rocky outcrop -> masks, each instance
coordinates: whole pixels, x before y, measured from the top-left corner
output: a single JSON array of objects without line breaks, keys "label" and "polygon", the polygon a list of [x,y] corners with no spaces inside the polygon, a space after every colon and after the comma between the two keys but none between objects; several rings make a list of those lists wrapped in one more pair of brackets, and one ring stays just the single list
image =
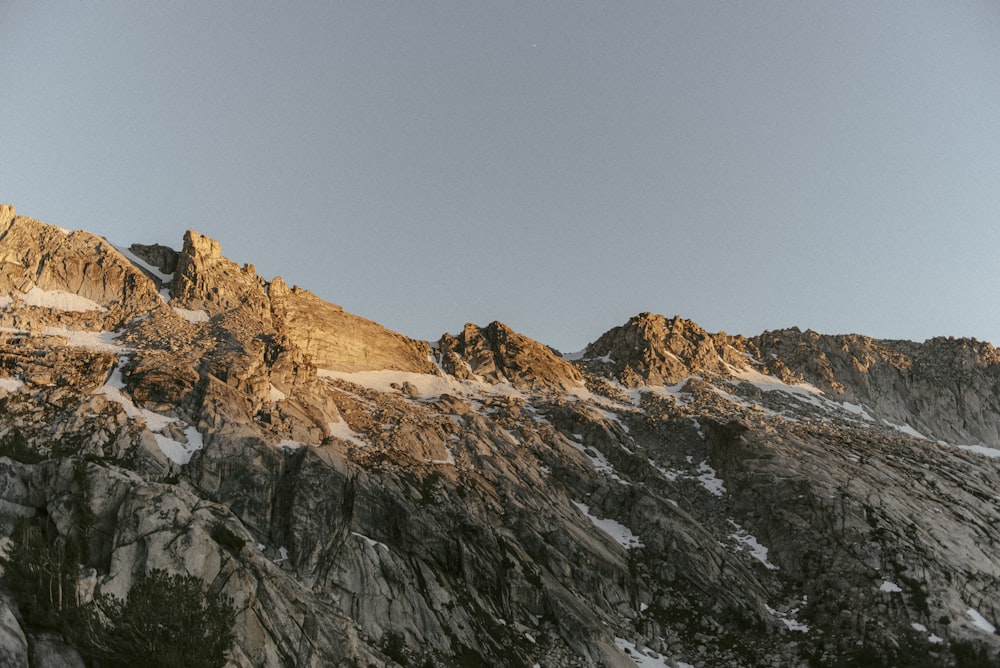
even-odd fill
[{"label": "rocky outcrop", "polygon": [[166,246],[158,244],[132,244],[128,249],[139,258],[158,270],[162,275],[171,276],[176,272],[180,256],[178,252]]},{"label": "rocky outcrop", "polygon": [[426,343],[415,341],[370,321],[344,311],[341,307],[325,302],[306,290],[296,287],[290,288],[278,277],[269,284],[269,293],[276,325],[294,345],[304,352],[316,367],[332,370],[350,372],[366,370],[396,370],[420,373],[437,373],[436,368],[430,360],[430,350]]},{"label": "rocky outcrop", "polygon": [[805,380],[842,399],[867,407],[871,412],[896,425],[906,425],[925,435],[952,443],[1000,446],[1000,353],[991,344],[970,339],[936,338],[921,344],[905,341],[877,340],[857,335],[831,336],[791,329],[764,333],[753,340],[763,358],[790,371],[793,377]]},{"label": "rocky outcrop", "polygon": [[39,668],[86,668],[86,664],[77,650],[58,634],[49,632],[36,634],[31,638],[29,659],[31,666]]},{"label": "rocky outcrop", "polygon": [[671,385],[694,375],[706,373],[725,374],[733,367],[742,368],[747,366],[746,354],[747,342],[741,337],[729,336],[724,333],[710,334],[694,323],[676,316],[668,320],[660,315],[642,313],[630,319],[625,325],[611,329],[586,348],[584,358],[590,369],[603,375],[611,375],[630,388],[645,385]]},{"label": "rocky outcrop", "polygon": [[236,309],[245,309],[265,327],[270,325],[270,310],[263,279],[257,276],[254,266],[248,264],[241,267],[222,255],[221,246],[218,242],[193,230],[185,232],[183,248],[177,260],[176,269],[170,290],[171,298],[178,300],[178,305],[190,310],[205,310],[210,316]]},{"label": "rocky outcrop", "polygon": [[[29,664],[28,655],[28,644],[23,630],[14,612],[17,608],[16,603],[9,597],[5,596],[0,599],[0,664],[14,668],[28,668]],[[0,211],[1,217],[4,211]]]},{"label": "rocky outcrop", "polygon": [[[71,232],[22,216],[15,216],[13,207],[7,207],[0,216],[0,296],[7,295],[15,302],[6,308],[3,320],[17,327],[19,309],[27,309],[19,320],[30,320],[38,324],[58,323],[74,319],[113,329],[133,318],[156,308],[161,301],[152,282],[105,240],[84,231]],[[64,295],[76,296],[78,300],[67,300]],[[64,315],[67,311],[79,313],[71,316]]]},{"label": "rocky outcrop", "polygon": [[[64,460],[6,470],[22,482],[20,496],[7,491],[6,501],[34,507],[65,537],[80,529],[79,518],[84,511],[92,520],[89,544],[92,563],[98,567],[96,579],[87,590],[124,598],[135,578],[154,569],[194,575],[205,581],[210,593],[231,597],[237,610],[236,644],[230,656],[233,666],[283,666],[289,664],[320,667],[340,664],[348,655],[368,666],[380,663],[358,641],[350,624],[318,596],[303,588],[283,565],[276,548],[262,550],[226,507],[210,503],[186,485],[166,485],[144,481],[133,473],[111,467]],[[46,652],[72,659],[72,652]],[[15,650],[16,642],[3,646]]]},{"label": "rocky outcrop", "polygon": [[548,391],[565,392],[583,386],[583,379],[579,371],[559,357],[552,349],[514,331],[502,323],[494,322],[484,328],[468,323],[458,337],[447,334],[441,337],[437,345],[442,369],[459,379],[480,378],[491,383],[510,382],[515,388],[530,391]]}]

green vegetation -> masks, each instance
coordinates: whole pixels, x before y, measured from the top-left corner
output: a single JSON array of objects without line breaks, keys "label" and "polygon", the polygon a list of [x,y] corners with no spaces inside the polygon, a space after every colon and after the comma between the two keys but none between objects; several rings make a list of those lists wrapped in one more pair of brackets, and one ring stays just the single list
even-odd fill
[{"label": "green vegetation", "polygon": [[[172,575],[156,569],[135,583],[124,601],[108,595],[100,595],[85,604],[80,599],[79,580],[82,550],[80,538],[66,539],[58,535],[52,523],[30,518],[21,518],[16,522],[8,555],[1,560],[6,581],[15,594],[26,621],[30,627],[58,631],[71,640],[83,656],[103,667],[120,668],[143,665],[153,668],[183,666],[191,668],[220,668],[226,663],[226,655],[233,642],[234,607],[228,597],[205,594],[200,579],[194,576]],[[87,532],[81,530],[76,533],[85,537]]]},{"label": "green vegetation", "polygon": [[88,611],[86,629],[88,654],[99,659],[102,666],[125,668],[138,665],[167,668],[182,666],[193,668],[217,668],[226,664],[226,654],[233,642],[234,609],[228,598],[208,596],[202,589],[202,582],[194,576],[171,575],[155,569],[133,585],[125,602],[110,596],[98,596]]},{"label": "green vegetation", "polygon": [[40,628],[59,630],[75,617],[80,604],[77,598],[77,584],[80,567],[78,543],[59,539],[50,541],[46,535],[48,526],[39,526],[27,518],[19,518],[16,522],[11,536],[12,546],[2,563],[6,580],[17,595],[19,605],[29,625]]},{"label": "green vegetation", "polygon": [[33,448],[29,443],[27,439],[19,430],[15,428],[0,437],[0,455],[25,464],[36,464],[47,459],[47,456]]},{"label": "green vegetation", "polygon": [[391,631],[385,636],[383,652],[394,661],[401,665],[409,665],[405,653],[405,642],[401,634]]}]

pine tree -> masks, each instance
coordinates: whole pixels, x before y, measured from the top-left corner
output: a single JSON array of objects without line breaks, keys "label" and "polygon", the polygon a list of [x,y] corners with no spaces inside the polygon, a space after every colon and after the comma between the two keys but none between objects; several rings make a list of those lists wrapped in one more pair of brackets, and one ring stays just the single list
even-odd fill
[{"label": "pine tree", "polygon": [[59,538],[51,542],[47,540],[44,528],[32,522],[30,518],[18,518],[11,535],[12,544],[7,556],[2,559],[6,581],[16,594],[22,611],[30,625],[43,628],[60,629],[73,614],[78,605],[77,586],[80,568],[79,561],[79,550],[76,544]]},{"label": "pine tree", "polygon": [[229,597],[208,595],[203,589],[201,580],[191,575],[171,575],[161,570],[150,571],[133,586],[124,601],[106,594],[81,607],[79,599],[80,550],[77,541],[67,541],[57,535],[50,541],[46,534],[47,525],[40,525],[29,518],[21,518],[15,523],[9,554],[0,560],[7,583],[15,593],[21,610],[30,626],[59,631],[72,641],[83,655],[98,662],[104,668],[123,668],[141,665],[151,668],[221,668],[226,662],[226,655],[234,640],[234,608]]},{"label": "pine tree", "polygon": [[105,595],[96,598],[91,613],[89,640],[95,657],[100,659],[102,666],[121,667],[143,665],[153,668],[184,666],[191,668],[219,668],[226,663],[226,654],[233,642],[234,609],[228,597],[210,596],[203,591],[201,580],[193,576],[171,575],[161,570],[153,570],[134,585],[124,601]]}]

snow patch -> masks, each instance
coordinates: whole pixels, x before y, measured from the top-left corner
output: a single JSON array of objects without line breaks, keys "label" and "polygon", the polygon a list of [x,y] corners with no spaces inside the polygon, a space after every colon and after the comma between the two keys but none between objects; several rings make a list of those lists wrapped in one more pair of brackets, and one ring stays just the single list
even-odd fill
[{"label": "snow patch", "polygon": [[610,411],[595,407],[596,410],[606,419],[618,425],[622,430],[626,434],[630,433],[630,429],[628,425],[624,423],[618,414]]},{"label": "snow patch", "polygon": [[66,338],[68,346],[85,348],[101,352],[121,352],[122,347],[116,340],[119,332],[103,331],[97,332],[54,327],[47,327],[42,330],[42,336],[55,336]]},{"label": "snow patch", "polygon": [[24,382],[22,380],[14,378],[0,378],[0,390],[3,390],[7,392],[17,392],[24,386]]},{"label": "snow patch", "polygon": [[631,483],[621,477],[613,466],[603,453],[595,448],[589,447],[585,447],[581,442],[583,437],[579,434],[573,434],[574,440],[568,439],[570,444],[587,457],[596,471],[607,473],[613,479],[623,485],[630,485]]},{"label": "snow patch", "polygon": [[355,531],[351,531],[352,535],[361,539],[371,547],[373,548],[380,547],[387,551],[391,551],[390,550],[389,546],[379,541],[373,539],[365,535]]},{"label": "snow patch", "polygon": [[901,593],[903,590],[896,584],[890,581],[884,580],[879,588],[879,592],[890,593]]},{"label": "snow patch", "polygon": [[430,460],[424,460],[430,463],[434,464],[451,465],[455,465],[456,461],[453,453],[450,449],[446,448],[446,459]]},{"label": "snow patch", "polygon": [[798,613],[799,608],[795,608],[787,613],[780,612],[765,604],[765,607],[769,613],[779,618],[788,631],[801,632],[805,633],[809,632],[810,628],[807,624],[802,623],[795,619],[794,615]]},{"label": "snow patch", "polygon": [[70,312],[107,311],[107,309],[94,301],[76,294],[58,290],[44,290],[35,285],[26,293],[22,297],[23,304]]},{"label": "snow patch", "polygon": [[860,404],[854,404],[847,402],[843,402],[839,404],[843,409],[868,421],[875,421],[874,417],[870,414],[868,412],[864,406]]},{"label": "snow patch", "polygon": [[[923,624],[916,622],[911,623],[912,628],[919,633],[928,633],[929,631],[927,627]],[[933,644],[940,644],[944,642],[944,640],[935,634],[932,633],[927,636],[927,641]]]},{"label": "snow patch", "polygon": [[758,388],[765,392],[776,391],[792,394],[805,395],[824,395],[820,389],[808,383],[787,384],[776,377],[767,375],[751,369],[740,370],[730,369],[733,376]]},{"label": "snow patch", "polygon": [[159,448],[167,458],[179,465],[187,464],[194,453],[204,447],[203,437],[195,426],[186,426],[183,430],[187,443],[174,440],[162,433],[169,424],[177,422],[174,418],[162,415],[149,410],[137,407],[131,399],[123,392],[124,384],[120,369],[116,368],[103,386],[94,393],[103,396],[108,400],[120,405],[128,417],[144,420],[146,427],[152,434]]},{"label": "snow patch", "polygon": [[[648,648],[641,650],[632,642],[616,636],[615,641],[616,646],[638,666],[641,668],[670,668],[667,658]],[[678,661],[675,665],[680,666],[688,665]]]},{"label": "snow patch", "polygon": [[722,496],[726,491],[723,480],[717,477],[716,471],[706,461],[702,461],[698,466],[698,470],[700,474],[697,478],[703,487],[715,496]]},{"label": "snow patch", "polygon": [[906,423],[899,425],[887,421],[886,423],[891,427],[896,430],[912,437],[924,440],[931,440],[929,438]]},{"label": "snow patch", "polygon": [[708,389],[712,392],[726,401],[748,409],[759,410],[773,415],[777,415],[772,411],[765,408],[759,404],[753,403],[742,398],[727,392],[711,384]]},{"label": "snow patch", "polygon": [[676,481],[679,477],[688,477],[683,471],[675,469],[666,469],[658,465],[654,460],[650,458],[646,461],[653,467],[666,479],[672,482]]},{"label": "snow patch", "polygon": [[626,526],[612,519],[604,519],[598,518],[590,513],[590,508],[587,504],[576,502],[572,503],[597,527],[609,535],[626,549],[632,549],[644,546],[640,539]]},{"label": "snow patch", "polygon": [[269,400],[273,403],[286,400],[286,395],[272,384],[269,384]]},{"label": "snow patch", "polygon": [[210,317],[206,310],[190,310],[177,307],[172,307],[173,311],[180,317],[189,322],[195,324],[208,322]]},{"label": "snow patch", "polygon": [[630,391],[629,394],[634,404],[639,405],[641,401],[641,393],[648,392],[662,398],[672,398],[678,406],[685,406],[689,404],[692,396],[682,390],[691,380],[702,380],[702,376],[691,376],[669,386],[647,386]]},{"label": "snow patch", "polygon": [[127,416],[144,420],[148,429],[153,432],[160,432],[169,424],[175,421],[174,419],[136,406],[130,397],[123,392],[124,384],[120,369],[116,368],[111,374],[104,386],[98,389],[95,394],[103,395],[110,401],[117,403],[122,407]]},{"label": "snow patch", "polygon": [[363,440],[363,435],[353,431],[347,423],[342,419],[337,422],[329,422],[327,426],[329,437],[335,438],[353,443],[356,445],[364,447],[368,444]]},{"label": "snow patch", "polygon": [[955,445],[955,447],[981,455],[992,458],[1000,458],[1000,449],[996,449],[981,445]]},{"label": "snow patch", "polygon": [[734,521],[730,519],[729,523],[736,529],[735,533],[729,535],[729,538],[735,541],[739,544],[737,548],[738,551],[743,551],[744,546],[749,549],[750,556],[759,561],[769,570],[778,570],[777,566],[768,561],[768,548],[760,544],[755,537]]},{"label": "snow patch", "polygon": [[189,426],[184,428],[184,433],[188,441],[190,451],[193,452],[202,449],[204,446],[204,442],[203,437],[199,430],[194,426]]},{"label": "snow patch", "polygon": [[986,632],[992,634],[996,633],[996,627],[975,609],[970,608],[965,612],[972,620],[973,625]]},{"label": "snow patch", "polygon": [[421,399],[436,399],[443,394],[461,395],[477,394],[514,397],[523,398],[523,394],[508,383],[492,385],[481,381],[459,381],[450,377],[391,370],[346,372],[323,369],[317,369],[317,375],[322,378],[341,380],[384,393],[396,392],[403,383],[409,383]]},{"label": "snow patch", "polygon": [[179,465],[183,465],[188,463],[192,457],[193,453],[203,448],[203,438],[196,428],[192,427],[188,427],[183,430],[188,441],[186,444],[172,439],[160,433],[152,433],[155,439],[159,448],[168,459]]},{"label": "snow patch", "polygon": [[781,618],[781,620],[789,631],[808,632],[811,628],[806,624],[802,623],[794,619],[789,618]]}]

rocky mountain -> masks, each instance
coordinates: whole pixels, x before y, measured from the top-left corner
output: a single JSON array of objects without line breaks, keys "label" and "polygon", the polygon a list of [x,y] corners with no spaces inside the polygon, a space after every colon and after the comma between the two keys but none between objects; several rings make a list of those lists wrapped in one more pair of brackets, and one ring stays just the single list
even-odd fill
[{"label": "rocky mountain", "polygon": [[[499,323],[472,325],[430,344],[410,339],[224,257],[217,242],[189,230],[179,251],[160,245],[117,247],[85,231],[69,232],[19,215],[7,205],[0,208],[0,527],[8,552],[18,543],[16,527],[33,526],[58,555],[78,545],[67,586],[80,608],[109,595],[124,600],[145,574],[158,570],[197,577],[211,597],[229,597],[236,611],[230,666],[1000,666],[1000,489],[1000,354],[988,342],[941,338],[919,343],[781,330],[751,338],[708,333],[691,321],[643,313],[610,330],[578,355],[564,355]],[[9,582],[0,596],[0,664],[12,666],[81,666],[92,659],[72,637],[36,620]]]}]

